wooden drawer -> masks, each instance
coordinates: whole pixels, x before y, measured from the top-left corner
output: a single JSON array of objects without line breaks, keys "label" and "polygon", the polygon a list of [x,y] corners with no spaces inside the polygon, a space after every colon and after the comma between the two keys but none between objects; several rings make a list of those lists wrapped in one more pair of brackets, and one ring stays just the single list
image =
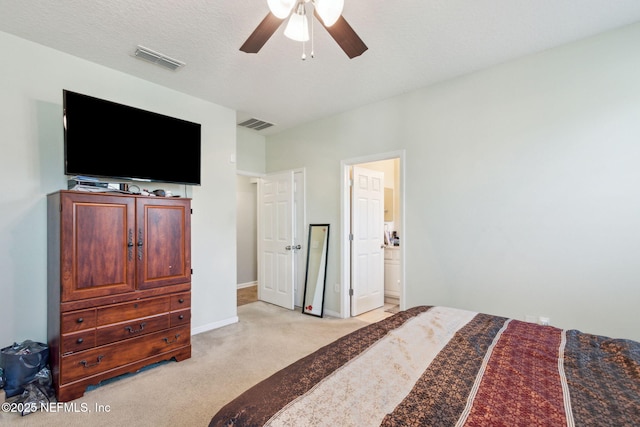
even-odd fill
[{"label": "wooden drawer", "polygon": [[191,307],[190,303],[191,301],[191,293],[180,294],[171,296],[171,301],[170,310],[173,311],[180,310]]},{"label": "wooden drawer", "polygon": [[96,345],[98,346],[143,335],[170,328],[168,312],[159,315],[142,318],[116,324],[106,326],[98,327],[96,337]]},{"label": "wooden drawer", "polygon": [[96,309],[89,309],[91,310],[86,310],[64,313],[62,316],[61,332],[63,334],[77,331],[85,329],[95,328],[96,324]]},{"label": "wooden drawer", "polygon": [[170,326],[173,327],[182,325],[186,325],[190,324],[190,308],[185,310],[176,311],[170,313]]},{"label": "wooden drawer", "polygon": [[117,304],[98,309],[97,314],[97,325],[101,326],[133,320],[154,315],[161,313],[168,312],[170,306],[169,297],[160,297],[141,300],[137,300],[133,302]]},{"label": "wooden drawer", "polygon": [[185,326],[163,331],[104,346],[72,354],[62,357],[60,370],[61,384],[65,384],[82,379],[153,356],[186,346],[190,344],[190,328]]},{"label": "wooden drawer", "polygon": [[61,353],[64,354],[81,351],[90,348],[95,347],[96,343],[96,333],[95,328],[69,334],[62,335],[62,344]]}]

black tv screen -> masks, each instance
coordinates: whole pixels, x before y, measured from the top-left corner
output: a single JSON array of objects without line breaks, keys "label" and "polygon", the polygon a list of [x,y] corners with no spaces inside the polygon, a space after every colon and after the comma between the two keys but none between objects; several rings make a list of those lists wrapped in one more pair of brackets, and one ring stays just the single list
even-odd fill
[{"label": "black tv screen", "polygon": [[195,185],[201,185],[201,125],[191,122],[120,104],[63,89],[65,175],[103,178],[149,181]]}]

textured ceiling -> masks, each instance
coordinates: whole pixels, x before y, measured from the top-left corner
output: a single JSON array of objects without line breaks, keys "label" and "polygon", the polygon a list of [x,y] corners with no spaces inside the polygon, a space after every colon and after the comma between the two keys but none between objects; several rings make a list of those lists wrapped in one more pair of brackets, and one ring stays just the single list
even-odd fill
[{"label": "textured ceiling", "polygon": [[[0,0],[0,30],[215,103],[238,111],[240,117],[255,117],[277,125],[260,133],[268,135],[305,122],[334,114],[453,77],[629,24],[640,21],[640,0],[346,0],[343,15],[370,49],[361,56],[350,60],[321,26],[315,25],[315,58],[301,61],[302,45],[283,37],[284,24],[256,55],[239,51],[239,47],[269,11],[265,0]],[[185,62],[186,66],[177,71],[169,71],[132,57],[138,44]]]}]

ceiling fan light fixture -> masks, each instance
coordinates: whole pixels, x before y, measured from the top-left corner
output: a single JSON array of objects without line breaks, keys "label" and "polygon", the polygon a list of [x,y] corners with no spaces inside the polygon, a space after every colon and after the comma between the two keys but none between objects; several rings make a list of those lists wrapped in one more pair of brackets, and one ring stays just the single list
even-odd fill
[{"label": "ceiling fan light fixture", "polygon": [[284,34],[287,37],[295,41],[304,42],[309,41],[309,29],[307,17],[304,11],[304,5],[300,3],[300,7],[296,13],[292,14],[285,29]]},{"label": "ceiling fan light fixture", "polygon": [[291,12],[297,0],[267,0],[268,5],[271,12],[274,15],[278,18],[283,19],[287,18]]},{"label": "ceiling fan light fixture", "polygon": [[329,27],[333,25],[338,19],[341,15],[344,7],[344,0],[315,0],[314,2],[316,11],[322,20],[325,26]]}]

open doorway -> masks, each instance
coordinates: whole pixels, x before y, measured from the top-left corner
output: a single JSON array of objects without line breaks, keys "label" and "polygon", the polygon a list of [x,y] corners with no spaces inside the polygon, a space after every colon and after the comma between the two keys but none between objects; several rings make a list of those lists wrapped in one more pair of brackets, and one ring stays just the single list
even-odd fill
[{"label": "open doorway", "polygon": [[[237,305],[242,305],[259,300],[269,300],[260,296],[261,255],[260,250],[260,215],[270,215],[260,204],[259,196],[261,186],[273,175],[265,174],[237,173],[236,235],[237,259]],[[305,274],[305,257],[306,249],[304,239],[306,234],[305,195],[305,169],[297,169],[289,172],[292,177],[292,191],[286,204],[291,211],[285,227],[291,231],[287,233],[287,242],[283,244],[284,253],[287,258],[291,257],[291,277],[287,277],[286,281],[291,284],[291,290],[293,294],[293,303],[295,307],[301,308],[302,304]],[[295,250],[286,250],[287,246]],[[262,269],[264,269],[264,258]]]},{"label": "open doorway", "polygon": [[[374,305],[385,305],[395,306],[399,309],[405,307],[404,296],[404,260],[403,253],[404,243],[402,239],[406,233],[404,221],[404,151],[393,152],[342,161],[341,213],[342,217],[341,248],[341,275],[342,279],[341,300],[341,317],[348,317],[360,314],[361,309],[368,310],[372,307],[369,303],[358,306],[357,300],[362,299],[362,295],[370,292],[377,293],[376,289],[370,287],[371,283],[383,283],[384,298],[376,297]],[[359,205],[376,205],[379,196],[383,198],[384,207],[383,211],[384,219],[382,223],[374,221],[377,225],[374,233],[379,233],[376,238],[367,240],[359,238],[358,233],[366,228],[362,223],[376,216],[376,212],[358,213]],[[356,196],[357,200],[354,204],[352,199],[362,182],[366,186],[369,175],[373,176],[371,183],[375,186],[376,171],[383,174],[383,194],[368,200],[366,196]],[[372,252],[364,257],[358,246],[362,239]],[[363,275],[363,267],[359,264],[364,264],[367,270]],[[358,171],[354,182],[354,170]],[[360,175],[364,169],[365,179]],[[362,286],[363,279],[367,283]]]},{"label": "open doorway", "polygon": [[236,185],[236,222],[237,230],[236,234],[237,278],[237,306],[257,301],[257,187],[258,177],[238,174]]},{"label": "open doorway", "polygon": [[[258,201],[259,187],[267,175],[238,172],[236,180],[236,245],[237,269],[236,273],[237,293],[237,305],[243,305],[259,300],[258,284],[260,269],[259,264],[260,260],[258,236],[260,220],[261,211]],[[292,171],[293,176],[292,223],[292,246],[300,246],[300,250],[291,251],[293,258],[293,282],[294,304],[297,308],[302,308],[302,294],[304,287],[306,250],[301,250],[306,245],[303,238],[306,234],[305,195],[305,169],[297,169]]]}]

